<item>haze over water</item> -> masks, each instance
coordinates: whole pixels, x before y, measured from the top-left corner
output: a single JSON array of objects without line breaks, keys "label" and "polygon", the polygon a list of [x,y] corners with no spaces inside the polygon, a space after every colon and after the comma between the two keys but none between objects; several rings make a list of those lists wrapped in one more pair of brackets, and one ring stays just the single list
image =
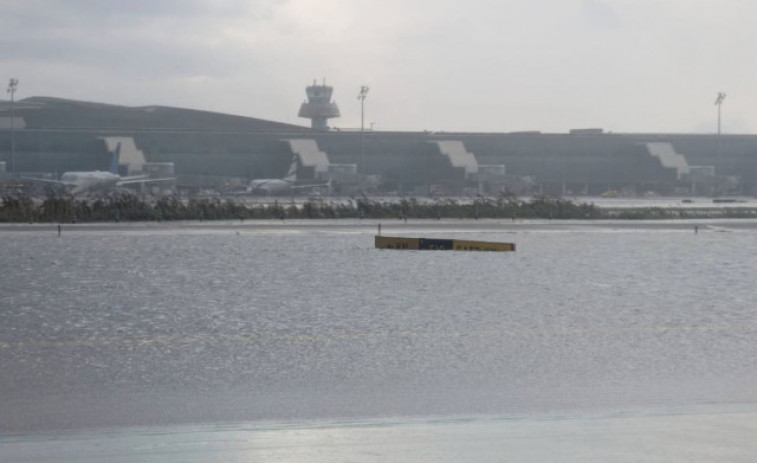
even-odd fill
[{"label": "haze over water", "polygon": [[755,223],[690,228],[661,225],[611,226],[536,224],[519,227],[493,221],[462,228],[454,221],[418,230],[406,229],[393,234],[454,237],[517,242],[516,253],[410,252],[374,250],[372,229],[347,226],[178,226],[65,227],[61,238],[49,227],[26,231],[3,229],[0,346],[0,432],[35,433],[48,430],[238,422],[319,423],[341,420],[412,420],[437,418],[528,417],[628,413],[658,413],[707,406],[721,412],[741,403],[748,408],[757,401],[757,321],[753,283],[757,271]]}]

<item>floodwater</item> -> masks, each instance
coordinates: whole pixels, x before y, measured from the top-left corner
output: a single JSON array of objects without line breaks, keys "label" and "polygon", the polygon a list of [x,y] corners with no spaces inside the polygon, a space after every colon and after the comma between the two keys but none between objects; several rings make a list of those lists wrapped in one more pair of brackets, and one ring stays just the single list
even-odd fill
[{"label": "floodwater", "polygon": [[690,222],[619,223],[462,221],[384,224],[384,234],[516,242],[517,253],[485,253],[375,250],[373,244],[374,223],[343,222],[147,225],[65,226],[60,238],[52,226],[3,226],[0,230],[3,277],[0,283],[0,451],[14,461],[110,460],[202,461],[220,453],[228,461],[501,461],[502,456],[537,461],[612,458],[616,461],[751,461],[757,427],[757,316],[754,277],[757,272],[757,222],[725,221]]}]

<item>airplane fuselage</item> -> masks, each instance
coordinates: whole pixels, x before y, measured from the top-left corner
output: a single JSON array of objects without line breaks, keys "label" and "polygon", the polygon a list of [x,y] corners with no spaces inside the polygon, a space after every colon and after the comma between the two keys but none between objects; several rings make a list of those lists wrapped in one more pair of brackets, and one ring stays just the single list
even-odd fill
[{"label": "airplane fuselage", "polygon": [[291,192],[293,183],[287,180],[281,179],[257,179],[251,181],[248,185],[247,191],[254,194],[273,195],[283,195]]},{"label": "airplane fuselage", "polygon": [[305,190],[320,187],[331,187],[331,181],[319,184],[299,184],[297,181],[297,172],[299,165],[299,157],[296,153],[292,158],[290,166],[286,176],[282,178],[262,179],[255,179],[250,181],[247,188],[247,193],[262,195],[287,195],[299,190]]},{"label": "airplane fuselage", "polygon": [[120,175],[104,171],[83,171],[79,172],[65,172],[61,177],[61,181],[68,185],[72,185],[74,193],[90,190],[99,189],[108,189],[116,187],[121,179]]},{"label": "airplane fuselage", "polygon": [[66,172],[62,174],[61,181],[80,185],[87,184],[93,185],[102,183],[107,184],[114,184],[121,180],[121,176],[119,175],[104,171],[84,171],[80,172]]},{"label": "airplane fuselage", "polygon": [[52,184],[61,185],[68,189],[73,194],[80,193],[89,190],[108,190],[128,184],[154,182],[162,182],[175,179],[173,177],[167,178],[150,178],[148,174],[129,176],[123,177],[118,174],[118,162],[120,150],[120,142],[116,148],[113,154],[110,171],[74,171],[64,172],[59,180],[53,180],[29,177],[27,180]]}]

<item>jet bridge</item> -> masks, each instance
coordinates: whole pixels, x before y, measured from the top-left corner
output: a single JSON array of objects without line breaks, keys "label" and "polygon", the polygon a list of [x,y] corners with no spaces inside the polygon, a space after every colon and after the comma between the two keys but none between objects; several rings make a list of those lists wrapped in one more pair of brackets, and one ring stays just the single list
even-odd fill
[{"label": "jet bridge", "polygon": [[447,159],[450,167],[458,172],[460,184],[456,188],[462,188],[462,192],[474,192],[480,194],[497,192],[503,188],[506,179],[504,164],[495,164],[491,165],[479,164],[474,154],[468,151],[462,141],[458,140],[429,141],[437,147],[439,153]]},{"label": "jet bridge", "polygon": [[649,142],[647,143],[641,143],[641,145],[645,146],[650,156],[658,159],[664,168],[676,169],[677,179],[681,180],[690,173],[690,168],[684,156],[676,152],[671,143],[663,142]]},{"label": "jet bridge", "polygon": [[478,173],[479,169],[477,160],[473,154],[467,151],[462,141],[456,140],[448,140],[444,141],[435,141],[429,142],[437,145],[439,151],[443,156],[447,157],[450,163],[453,168],[459,168],[464,170],[466,177],[470,175]]},{"label": "jet bridge", "polygon": [[287,144],[292,155],[297,157],[299,163],[297,173],[297,178],[311,180],[325,177],[329,174],[330,163],[327,154],[319,149],[318,145],[314,139],[286,139],[282,141]]},{"label": "jet bridge", "polygon": [[127,170],[126,175],[133,175],[143,173],[146,160],[144,152],[137,147],[133,137],[114,137],[102,137],[106,145],[108,152],[113,153],[119,144],[121,145],[119,159],[119,166],[123,165],[127,166]]}]

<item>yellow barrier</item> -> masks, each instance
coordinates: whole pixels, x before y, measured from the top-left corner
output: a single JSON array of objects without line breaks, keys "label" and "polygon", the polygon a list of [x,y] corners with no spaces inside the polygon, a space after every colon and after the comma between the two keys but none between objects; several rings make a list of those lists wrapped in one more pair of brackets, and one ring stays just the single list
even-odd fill
[{"label": "yellow barrier", "polygon": [[403,238],[397,237],[375,236],[375,247],[382,249],[407,249],[420,250],[419,242],[421,240],[417,238]]},{"label": "yellow barrier", "polygon": [[515,251],[515,243],[509,243],[491,242],[467,240],[438,239],[393,237],[376,235],[375,238],[375,247],[379,249],[388,249],[429,250],[447,250],[470,251],[482,251],[511,252]]},{"label": "yellow barrier", "polygon": [[515,251],[515,243],[493,242],[462,240],[453,240],[453,250],[483,251],[513,252]]}]

